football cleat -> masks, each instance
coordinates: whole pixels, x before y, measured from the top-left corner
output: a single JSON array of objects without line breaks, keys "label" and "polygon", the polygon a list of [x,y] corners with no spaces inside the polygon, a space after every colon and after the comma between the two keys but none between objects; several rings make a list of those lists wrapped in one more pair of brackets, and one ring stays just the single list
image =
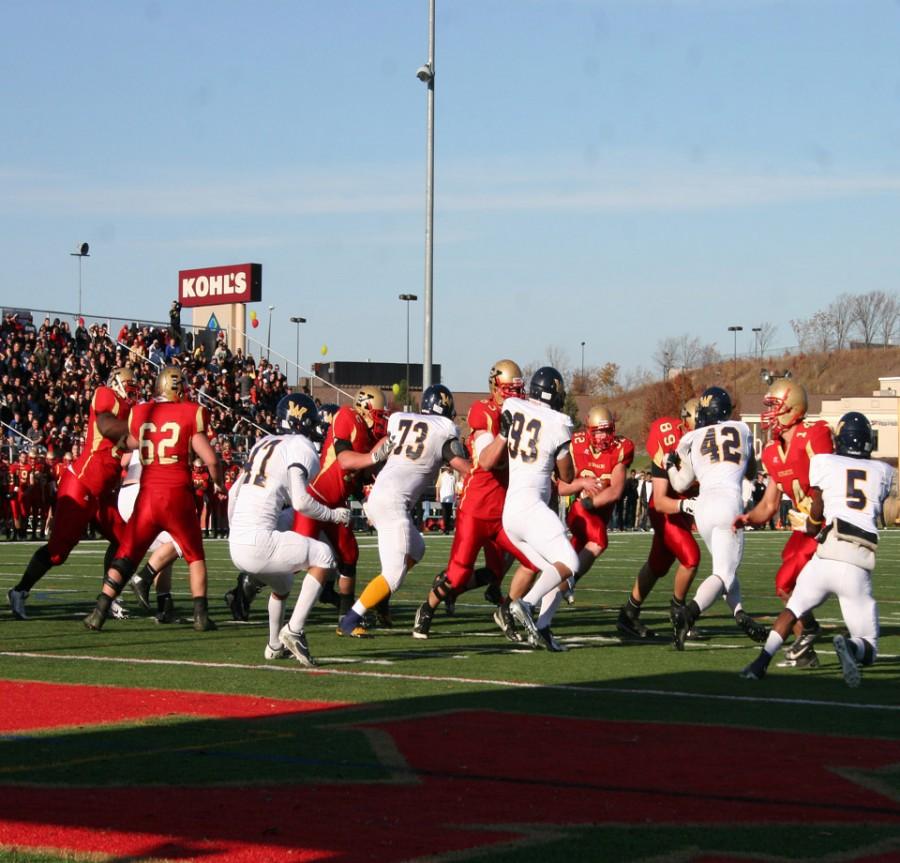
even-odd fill
[{"label": "football cleat", "polygon": [[743,610],[739,610],[734,616],[735,621],[738,626],[752,641],[762,644],[767,640],[769,629],[763,625],[759,623]]},{"label": "football cleat", "polygon": [[335,633],[339,636],[347,636],[357,638],[368,638],[372,637],[365,627],[362,616],[351,610],[339,618],[338,626]]},{"label": "football cleat", "polygon": [[122,620],[128,619],[129,615],[127,608],[122,604],[120,600],[117,598],[111,602],[109,614],[115,619]]},{"label": "football cleat", "polygon": [[8,601],[13,615],[16,619],[24,621],[28,619],[25,609],[25,601],[29,595],[29,591],[19,591],[12,588],[7,591]]},{"label": "football cleat", "polygon": [[556,639],[549,626],[537,629],[539,636],[545,649],[551,652],[566,652],[569,648]]},{"label": "football cleat", "polygon": [[140,605],[147,611],[151,611],[150,597],[151,583],[138,576],[133,576],[130,582],[130,585]]},{"label": "football cleat", "polygon": [[538,630],[532,615],[532,607],[520,599],[510,600],[509,607],[509,611],[514,621],[524,629],[528,643],[533,647],[540,648],[544,646],[544,642],[538,632]]},{"label": "football cleat", "polygon": [[813,650],[813,645],[817,638],[820,632],[819,626],[812,630],[804,630],[801,634],[784,653],[785,659],[789,661],[798,660],[807,653]]},{"label": "football cleat", "polygon": [[95,607],[87,616],[83,621],[85,628],[95,631],[101,630],[105,622],[105,616],[100,609]]},{"label": "football cleat", "polygon": [[428,639],[433,617],[433,611],[427,602],[423,602],[416,611],[412,633],[412,637],[419,639]]},{"label": "football cleat", "polygon": [[845,637],[841,635],[838,635],[833,638],[833,645],[837,656],[840,662],[844,679],[848,686],[852,688],[859,687],[861,680],[861,676],[856,658],[853,654],[849,644]]},{"label": "football cleat", "polygon": [[642,623],[639,617],[635,617],[628,614],[624,606],[620,611],[617,621],[616,627],[619,634],[627,638],[646,641],[657,639],[657,634]]},{"label": "football cleat", "polygon": [[673,646],[678,650],[683,652],[687,633],[691,630],[692,623],[689,619],[688,612],[685,607],[674,608],[673,641]]},{"label": "football cleat", "polygon": [[201,632],[213,631],[217,629],[217,625],[208,617],[208,605],[206,597],[194,597],[193,630]]},{"label": "football cleat", "polygon": [[154,616],[154,620],[160,624],[170,624],[178,622],[178,617],[171,597],[165,597],[163,608]]},{"label": "football cleat", "polygon": [[820,663],[819,658],[811,644],[801,655],[792,658],[785,656],[785,661],[779,664],[784,667],[803,669],[814,669],[819,667]]},{"label": "football cleat", "polygon": [[755,680],[761,680],[766,676],[767,670],[767,664],[761,655],[742,670],[739,676],[744,679]]},{"label": "football cleat", "polygon": [[267,644],[264,651],[264,659],[269,660],[286,659],[290,658],[292,654],[287,648],[280,644],[276,647]]},{"label": "football cleat", "polygon": [[507,639],[515,643],[520,643],[524,640],[522,635],[516,630],[514,622],[510,613],[508,605],[500,604],[493,614],[493,618],[495,622],[504,634]]},{"label": "football cleat", "polygon": [[244,573],[238,575],[239,585],[225,594],[224,599],[231,612],[233,620],[246,622],[249,618],[249,608],[246,602],[245,595],[240,585],[240,580]]},{"label": "football cleat", "polygon": [[568,588],[561,592],[563,600],[569,605],[575,605],[575,598],[574,589]]},{"label": "football cleat", "polygon": [[279,639],[282,645],[303,665],[307,667],[314,667],[318,664],[311,655],[306,638],[305,632],[295,633],[290,630],[287,624],[279,631]]}]

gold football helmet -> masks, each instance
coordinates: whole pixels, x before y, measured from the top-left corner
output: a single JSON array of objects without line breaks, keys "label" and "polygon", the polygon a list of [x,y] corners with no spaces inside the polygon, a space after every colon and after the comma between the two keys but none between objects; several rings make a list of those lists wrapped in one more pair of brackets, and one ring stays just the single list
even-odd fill
[{"label": "gold football helmet", "polygon": [[615,422],[612,414],[605,406],[595,405],[590,408],[586,423],[592,446],[596,449],[604,451],[610,448],[615,440]]},{"label": "gold football helmet", "polygon": [[494,363],[489,374],[489,384],[490,392],[495,401],[500,405],[506,398],[515,397],[522,397],[524,393],[524,380],[521,368],[514,361],[507,359],[501,359]]},{"label": "gold football helmet", "polygon": [[697,411],[699,406],[699,398],[690,398],[683,404],[680,416],[685,431],[690,431],[696,428]]},{"label": "gold football helmet", "polygon": [[363,418],[378,439],[386,433],[387,413],[385,409],[385,398],[381,389],[373,386],[361,386],[357,392],[354,403],[354,408]]},{"label": "gold football helmet", "polygon": [[808,399],[807,394],[803,386],[789,379],[779,379],[772,383],[764,398],[764,407],[761,417],[763,427],[769,429],[774,436],[778,437],[785,431],[804,419],[808,408]]},{"label": "gold football helmet", "polygon": [[127,367],[119,367],[112,370],[107,381],[107,386],[114,391],[117,396],[129,402],[135,401],[139,392],[139,386],[132,370]]},{"label": "gold football helmet", "polygon": [[181,369],[175,366],[165,366],[159,373],[156,379],[154,387],[154,395],[161,400],[169,402],[179,402],[183,400],[185,393],[185,386],[184,377]]}]

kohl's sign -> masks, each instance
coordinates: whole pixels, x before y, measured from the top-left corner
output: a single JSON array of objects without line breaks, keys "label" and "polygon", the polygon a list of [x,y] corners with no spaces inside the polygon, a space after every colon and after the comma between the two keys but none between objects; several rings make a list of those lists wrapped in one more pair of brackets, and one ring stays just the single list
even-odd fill
[{"label": "kohl's sign", "polygon": [[253,263],[179,271],[179,280],[178,295],[180,303],[185,307],[256,302],[261,300],[261,281],[262,265]]}]

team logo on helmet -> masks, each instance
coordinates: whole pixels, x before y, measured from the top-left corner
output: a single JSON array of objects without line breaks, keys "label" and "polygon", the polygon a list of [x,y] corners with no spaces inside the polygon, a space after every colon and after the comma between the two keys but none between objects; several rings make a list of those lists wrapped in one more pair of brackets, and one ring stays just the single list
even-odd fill
[{"label": "team logo on helmet", "polygon": [[379,388],[371,386],[362,386],[358,391],[354,403],[355,409],[363,418],[376,437],[381,437],[385,433],[387,416],[385,409],[385,400],[383,392]]},{"label": "team logo on helmet", "polygon": [[693,430],[697,424],[697,413],[699,406],[699,399],[695,397],[687,400],[682,407],[680,417],[685,430]]},{"label": "team logo on helmet", "polygon": [[446,386],[439,384],[434,384],[426,389],[422,396],[421,407],[421,412],[425,414],[430,414],[439,415],[451,419],[455,418],[455,408],[452,394]]},{"label": "team logo on helmet", "polygon": [[806,415],[808,407],[808,399],[806,391],[801,385],[789,380],[779,380],[772,383],[764,398],[764,409],[761,415],[761,422],[764,428],[769,429],[775,437],[780,437],[782,433],[803,420]]},{"label": "team logo on helmet", "polygon": [[106,384],[118,397],[130,402],[136,401],[139,391],[138,383],[131,368],[124,367],[117,367],[111,372]]},{"label": "team logo on helmet", "polygon": [[154,395],[161,400],[171,402],[178,402],[183,400],[185,393],[185,385],[183,373],[180,369],[174,366],[166,366],[159,373],[156,379],[154,389]]},{"label": "team logo on helmet", "polygon": [[311,397],[305,394],[295,393],[283,397],[278,403],[276,410],[276,419],[280,430],[308,436],[313,432],[318,421],[318,413],[315,403]]},{"label": "team logo on helmet", "polygon": [[721,387],[713,386],[704,391],[700,398],[696,421],[696,427],[704,427],[728,420],[731,416],[733,407],[730,395]]}]

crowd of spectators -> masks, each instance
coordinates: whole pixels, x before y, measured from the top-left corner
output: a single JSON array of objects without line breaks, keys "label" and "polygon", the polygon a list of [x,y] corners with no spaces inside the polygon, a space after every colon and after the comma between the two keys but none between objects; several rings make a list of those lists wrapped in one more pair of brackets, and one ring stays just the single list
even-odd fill
[{"label": "crowd of spectators", "polygon": [[73,332],[68,321],[46,316],[39,325],[20,313],[6,315],[0,325],[0,400],[4,454],[13,462],[20,451],[48,452],[60,458],[68,451],[77,457],[84,442],[92,394],[97,387],[105,383],[113,367],[130,366],[141,384],[143,397],[149,397],[159,364],[175,363],[184,369],[193,397],[208,406],[219,447],[228,442],[235,453],[244,452],[262,432],[241,418],[246,418],[265,429],[274,429],[276,404],[289,389],[279,366],[230,349],[221,330],[210,356],[201,341],[192,339],[175,320],[167,327],[128,323],[112,334],[106,323],[79,323]]}]

